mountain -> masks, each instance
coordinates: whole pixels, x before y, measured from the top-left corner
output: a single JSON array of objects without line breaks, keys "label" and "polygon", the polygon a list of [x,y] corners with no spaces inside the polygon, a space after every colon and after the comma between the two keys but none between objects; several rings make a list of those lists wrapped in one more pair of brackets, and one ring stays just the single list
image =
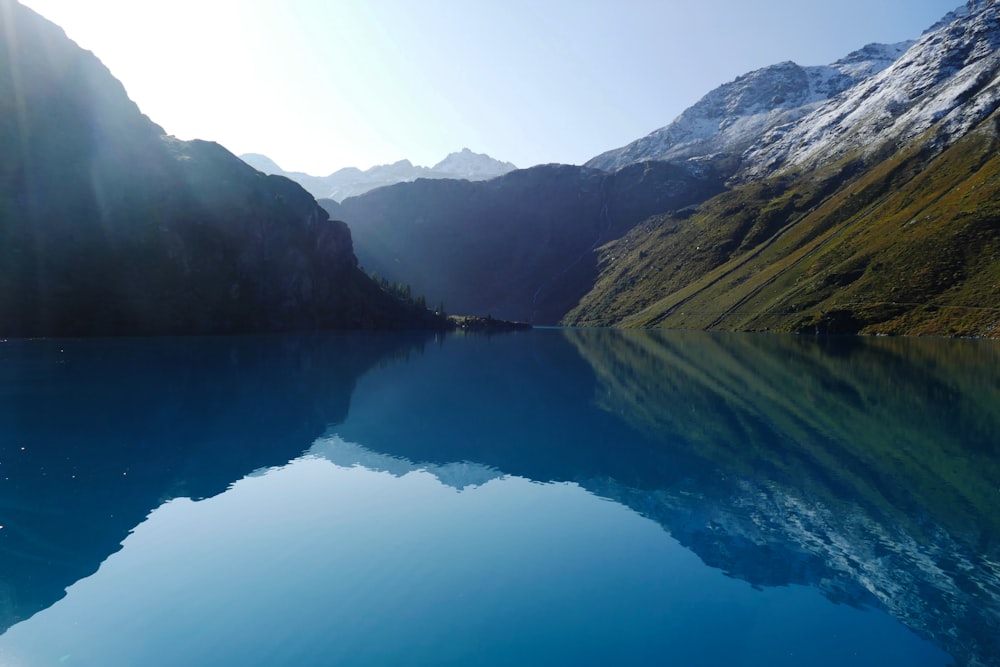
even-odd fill
[{"label": "mountain", "polygon": [[433,166],[430,171],[443,177],[472,180],[488,180],[518,169],[513,163],[496,160],[485,154],[475,153],[464,147],[460,152],[452,152],[440,162]]},{"label": "mountain", "polygon": [[360,264],[364,269],[394,283],[407,283],[431,304],[443,304],[448,311],[555,325],[592,286],[596,277],[596,248],[625,234],[631,227],[654,213],[682,209],[722,190],[722,179],[711,165],[674,165],[666,163],[637,164],[613,174],[570,165],[545,165],[514,171],[490,181],[426,180],[397,184],[342,201],[319,200],[332,216],[349,222]]},{"label": "mountain", "polygon": [[917,141],[925,132],[934,131],[943,147],[963,136],[986,119],[1000,105],[1000,84],[996,81],[1000,62],[1000,27],[997,22],[997,8],[993,0],[974,0],[928,32],[891,65],[823,105],[801,122],[761,138],[745,156],[751,176],[768,175],[777,169],[806,168],[829,163],[859,151],[864,156],[871,156],[887,145],[893,150]]},{"label": "mountain", "polygon": [[272,160],[266,156],[259,154],[251,153],[249,154],[243,154],[239,156],[242,160],[259,171],[271,175],[281,175],[282,169]]},{"label": "mountain", "polygon": [[[453,309],[550,324],[858,333],[1000,336],[1000,231],[994,223],[1000,198],[998,44],[998,4],[993,0],[975,0],[949,14],[914,41],[865,47],[825,67],[804,67],[788,62],[757,70],[717,88],[667,126],[623,148],[597,156],[582,168],[550,165],[510,174],[485,187],[443,186],[424,181],[387,187],[343,202],[322,201],[331,213],[349,223],[364,268],[406,284]],[[636,205],[624,214],[606,204],[625,191]]]},{"label": "mountain", "polygon": [[921,37],[890,66],[852,86],[793,123],[765,132],[739,159],[731,189],[684,216],[666,215],[650,219],[600,250],[600,273],[594,288],[566,318],[566,323],[808,332],[1000,336],[1000,229],[996,224],[1000,194],[1000,52],[1000,4],[992,0],[978,0],[951,14]]},{"label": "mountain", "polygon": [[611,171],[641,161],[700,159],[724,154],[739,155],[769,131],[801,119],[826,101],[890,65],[913,42],[905,42],[891,45],[871,44],[828,66],[803,67],[789,61],[751,72],[713,90],[668,125],[624,147],[606,152],[588,161],[585,166]]},{"label": "mountain", "polygon": [[419,178],[434,179],[463,179],[472,181],[487,180],[500,176],[516,169],[513,164],[496,160],[485,154],[471,152],[467,147],[458,152],[452,153],[432,167],[414,166],[408,159],[387,165],[379,165],[363,171],[356,168],[344,168],[324,177],[314,176],[299,172],[285,172],[271,159],[263,155],[251,153],[239,157],[255,168],[267,174],[281,175],[296,181],[316,197],[330,199],[339,202],[349,197],[359,195],[374,189],[398,183],[414,181]]},{"label": "mountain", "polygon": [[94,55],[79,48],[59,28],[13,0],[0,0],[0,49],[5,56],[0,72],[0,179],[0,336],[29,336],[221,333],[318,328],[404,326],[426,318],[383,292],[358,269],[347,225],[333,221],[306,191],[287,179],[261,174],[213,142],[176,140],[142,114],[122,86]]}]

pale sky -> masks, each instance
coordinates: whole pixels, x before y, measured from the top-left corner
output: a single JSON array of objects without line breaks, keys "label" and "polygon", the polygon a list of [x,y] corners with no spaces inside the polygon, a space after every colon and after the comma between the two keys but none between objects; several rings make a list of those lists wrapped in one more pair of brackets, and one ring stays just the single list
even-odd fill
[{"label": "pale sky", "polygon": [[20,0],[64,28],[71,39],[96,54],[123,84],[140,109],[172,135],[217,141],[235,153],[264,153],[285,169],[323,175],[346,166],[365,168],[406,158],[419,165],[432,165],[463,146],[524,167],[551,162],[579,164],[606,150],[616,148],[665,125],[710,90],[749,71],[789,59],[803,65],[825,65],[869,43],[912,39],[962,2],[954,0],[388,0]]}]

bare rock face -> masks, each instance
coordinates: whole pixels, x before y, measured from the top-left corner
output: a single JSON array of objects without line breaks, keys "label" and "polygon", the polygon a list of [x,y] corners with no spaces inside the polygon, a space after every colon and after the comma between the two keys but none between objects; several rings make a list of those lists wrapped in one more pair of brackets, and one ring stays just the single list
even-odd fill
[{"label": "bare rock face", "polygon": [[212,333],[400,325],[408,316],[403,308],[381,292],[358,268],[347,226],[333,221],[306,191],[291,181],[257,172],[217,144],[201,141],[184,142],[169,136],[140,112],[123,88],[94,55],[77,47],[59,28],[12,0],[0,0],[0,50],[11,65],[0,69],[0,195],[0,336],[37,336]]}]

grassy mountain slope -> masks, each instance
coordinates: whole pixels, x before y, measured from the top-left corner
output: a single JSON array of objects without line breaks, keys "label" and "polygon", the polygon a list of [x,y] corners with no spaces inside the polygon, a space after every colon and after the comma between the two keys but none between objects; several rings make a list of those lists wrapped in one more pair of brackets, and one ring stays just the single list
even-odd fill
[{"label": "grassy mountain slope", "polygon": [[740,186],[707,202],[689,217],[670,215],[649,219],[626,236],[601,248],[600,274],[594,288],[564,320],[569,324],[847,333],[999,336],[1000,315],[1000,172],[998,118],[996,113],[942,152],[942,137],[933,129],[913,146],[864,161],[849,158],[808,173],[794,173]]}]

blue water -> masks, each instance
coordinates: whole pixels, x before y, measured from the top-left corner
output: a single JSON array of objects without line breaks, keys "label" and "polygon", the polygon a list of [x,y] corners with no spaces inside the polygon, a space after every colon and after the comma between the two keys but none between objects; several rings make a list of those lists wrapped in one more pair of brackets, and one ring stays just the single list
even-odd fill
[{"label": "blue water", "polygon": [[828,339],[720,334],[540,330],[494,336],[357,334],[168,340],[8,341],[0,344],[0,660],[3,667],[177,665],[1000,665],[1000,544],[994,507],[1000,498],[1000,348],[985,342]]}]

